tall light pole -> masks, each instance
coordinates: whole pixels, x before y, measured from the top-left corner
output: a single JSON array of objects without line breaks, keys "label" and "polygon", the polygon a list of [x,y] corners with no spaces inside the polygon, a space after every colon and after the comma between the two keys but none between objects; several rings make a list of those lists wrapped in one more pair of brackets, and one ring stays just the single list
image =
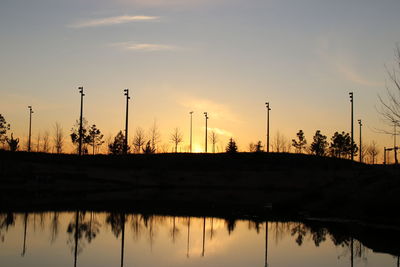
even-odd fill
[{"label": "tall light pole", "polygon": [[125,132],[124,149],[124,154],[128,154],[128,114],[129,102],[130,98],[129,93],[129,89],[124,89],[124,94],[126,97],[126,115],[125,128]]},{"label": "tall light pole", "polygon": [[32,111],[32,106],[28,106],[29,110],[29,117],[30,115],[29,124],[29,133],[28,137],[29,135],[28,140],[28,152],[32,151],[31,150],[31,131],[32,117],[33,109]]},{"label": "tall light pole", "polygon": [[362,155],[362,120],[360,119],[358,120],[359,126],[359,130],[360,134],[359,132],[360,137],[358,138],[360,138],[359,143],[359,161],[361,164],[363,160]]},{"label": "tall light pole", "polygon": [[354,158],[354,152],[353,148],[354,140],[354,131],[353,133],[354,128],[353,121],[354,123],[353,116],[353,92],[349,92],[350,99],[351,105],[351,159],[353,162]]},{"label": "tall light pole", "polygon": [[190,153],[192,153],[192,116],[194,112],[192,110],[190,113]]},{"label": "tall light pole", "polygon": [[267,138],[266,149],[268,154],[269,152],[269,141],[270,137],[269,132],[270,131],[269,128],[269,112],[271,109],[269,103],[269,102],[264,103],[266,104],[267,114]]},{"label": "tall light pole", "polygon": [[208,113],[206,112],[204,112],[205,118],[205,153],[207,153],[207,138],[208,140],[207,135],[207,124],[208,118],[209,120]]},{"label": "tall light pole", "polygon": [[79,92],[81,95],[81,100],[80,115],[80,119],[79,136],[79,155],[82,155],[82,147],[83,129],[83,98],[85,95],[83,91],[83,87],[78,87],[79,91]]}]

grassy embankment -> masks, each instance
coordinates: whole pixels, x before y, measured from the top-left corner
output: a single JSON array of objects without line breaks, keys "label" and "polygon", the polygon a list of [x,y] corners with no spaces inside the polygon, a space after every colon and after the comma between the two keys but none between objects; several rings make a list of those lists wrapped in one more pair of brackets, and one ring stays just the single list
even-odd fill
[{"label": "grassy embankment", "polygon": [[222,154],[172,154],[109,156],[103,155],[79,157],[74,155],[55,155],[49,154],[0,151],[0,211],[45,210],[70,210],[79,209],[102,210],[121,210],[187,213],[211,215],[225,213],[257,215],[263,214],[271,206],[274,213],[297,216],[352,219],[394,224],[400,222],[400,215],[395,212],[400,204],[400,169],[393,166],[371,166],[345,160],[294,154],[239,153],[234,155]]}]

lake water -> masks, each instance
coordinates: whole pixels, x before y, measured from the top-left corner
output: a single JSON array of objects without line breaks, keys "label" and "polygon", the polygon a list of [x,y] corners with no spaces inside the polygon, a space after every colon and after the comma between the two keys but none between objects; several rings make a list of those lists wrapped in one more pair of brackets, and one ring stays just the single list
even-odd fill
[{"label": "lake water", "polygon": [[320,227],[314,228],[302,223],[294,222],[261,222],[212,218],[157,216],[130,214],[84,212],[49,212],[47,213],[16,213],[0,214],[0,266],[5,267],[90,266],[103,267],[118,266],[134,267],[145,266],[268,266],[302,266],[306,267],[319,266],[329,267],[338,266],[398,266],[398,257],[387,253],[377,253],[356,239],[338,234],[331,234],[329,230]]}]

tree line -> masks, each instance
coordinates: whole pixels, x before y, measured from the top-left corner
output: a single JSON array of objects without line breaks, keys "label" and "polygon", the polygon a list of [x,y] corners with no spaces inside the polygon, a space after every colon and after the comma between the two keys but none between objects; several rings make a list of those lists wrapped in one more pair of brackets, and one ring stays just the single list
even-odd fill
[{"label": "tree line", "polygon": [[[301,153],[312,154],[318,156],[328,156],[349,159],[352,152],[355,156],[360,149],[353,141],[352,145],[350,134],[343,131],[334,133],[329,142],[326,135],[323,135],[320,130],[317,130],[312,138],[312,142],[309,146],[303,130],[298,130],[296,137],[289,142],[281,133],[277,132],[272,143],[272,151],[280,153],[291,152],[292,147],[295,153]],[[184,135],[178,127],[174,128],[169,137],[172,147],[165,144],[160,145],[161,139],[161,133],[155,120],[153,124],[147,132],[141,127],[136,128],[132,142],[128,146],[128,152],[137,154],[141,153],[148,154],[173,152],[175,153],[182,152],[180,145],[183,143]],[[84,154],[96,154],[100,152],[100,148],[106,143],[107,153],[117,155],[124,154],[124,147],[125,137],[122,130],[117,133],[113,138],[109,137],[106,141],[100,129],[94,124],[89,124],[87,120],[83,117],[82,126],[82,146]],[[62,127],[59,123],[55,123],[53,127],[53,132],[51,138],[48,130],[42,136],[39,132],[34,146],[38,152],[53,153],[63,153],[64,143],[65,139]],[[7,123],[3,115],[0,114],[0,140],[3,150],[7,148],[12,151],[17,151],[20,147],[19,138],[14,138],[13,133],[8,137],[7,132],[11,130],[11,125]],[[377,157],[380,152],[375,141],[373,141],[368,145],[363,145],[361,159],[365,162],[373,164],[377,164]],[[78,151],[79,141],[79,120],[76,120],[71,129],[69,137],[77,152]],[[234,153],[238,152],[238,147],[235,139],[230,138],[223,152]],[[214,130],[209,134],[208,138],[212,147],[212,152],[216,153],[216,146],[219,141],[218,135]],[[264,147],[261,141],[249,144],[248,152],[264,152]],[[183,152],[188,152],[185,148]],[[53,146],[49,145],[52,141]]]}]

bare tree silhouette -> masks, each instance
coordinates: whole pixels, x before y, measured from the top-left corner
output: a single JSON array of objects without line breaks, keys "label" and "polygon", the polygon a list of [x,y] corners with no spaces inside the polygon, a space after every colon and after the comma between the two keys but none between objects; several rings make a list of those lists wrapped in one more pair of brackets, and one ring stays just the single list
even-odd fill
[{"label": "bare tree silhouette", "polygon": [[146,139],[144,130],[140,127],[137,127],[134,136],[133,144],[134,148],[134,152],[139,153],[141,153],[143,147],[146,141],[144,140]]},{"label": "bare tree silhouette", "polygon": [[158,146],[159,143],[161,139],[161,135],[158,127],[157,122],[155,119],[154,122],[149,131],[150,145],[151,143],[152,150],[155,152],[153,153],[157,152]]},{"label": "bare tree silhouette", "polygon": [[215,151],[215,147],[218,141],[218,137],[215,131],[213,130],[209,135],[209,139],[212,145],[212,152],[215,153],[216,149]]},{"label": "bare tree silhouette", "polygon": [[57,154],[59,154],[63,152],[64,140],[64,135],[63,130],[61,126],[57,121],[54,125],[54,133],[53,140],[55,149]]},{"label": "bare tree silhouette", "polygon": [[370,159],[369,162],[372,164],[376,164],[377,160],[376,159],[379,153],[379,151],[377,147],[377,145],[375,141],[372,141],[367,147],[366,152]]},{"label": "bare tree silhouette", "polygon": [[36,152],[40,152],[40,146],[41,138],[41,134],[42,133],[38,132],[36,142]]},{"label": "bare tree silhouette", "polygon": [[179,128],[175,128],[173,132],[171,134],[170,138],[171,142],[173,142],[175,149],[175,153],[179,152],[178,151],[178,146],[183,140],[183,135],[180,131]]},{"label": "bare tree silhouette", "polygon": [[42,151],[46,153],[48,153],[50,149],[49,138],[50,140],[50,133],[47,131],[45,131],[45,132],[42,139],[43,140]]}]

